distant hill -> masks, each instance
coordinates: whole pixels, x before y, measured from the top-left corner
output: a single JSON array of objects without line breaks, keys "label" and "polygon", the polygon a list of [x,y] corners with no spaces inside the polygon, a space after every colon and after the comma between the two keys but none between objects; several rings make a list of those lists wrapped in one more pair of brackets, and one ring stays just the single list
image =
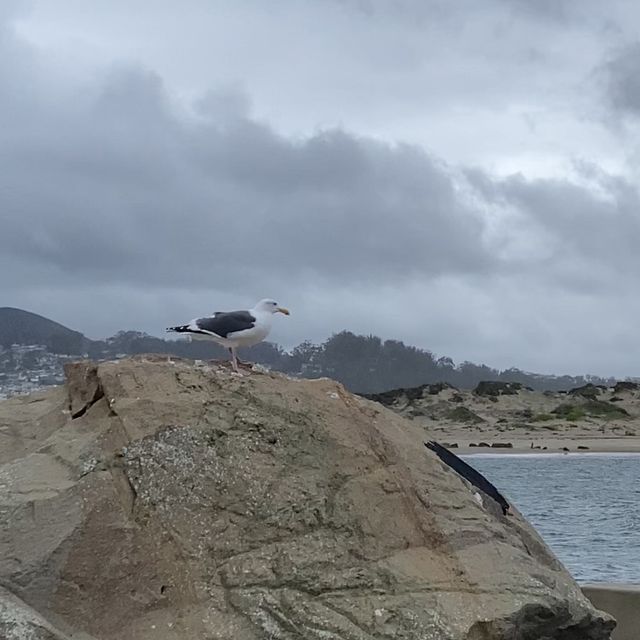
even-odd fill
[{"label": "distant hill", "polygon": [[81,333],[70,329],[58,323],[37,314],[19,309],[4,306],[0,310],[0,345],[7,348],[13,344],[34,344],[46,346],[51,352],[59,354],[79,355],[85,353],[90,341]]},{"label": "distant hill", "polygon": [[[364,394],[374,394],[392,389],[417,387],[421,385],[445,382],[464,389],[471,389],[483,381],[517,382],[538,390],[566,390],[589,383],[612,386],[616,380],[594,376],[558,376],[529,373],[515,368],[499,370],[469,362],[456,364],[448,357],[437,358],[432,352],[408,345],[396,340],[383,340],[376,336],[363,336],[343,330],[318,345],[305,341],[289,352],[272,343],[264,342],[242,351],[239,357],[291,375],[309,378],[330,377],[342,383],[351,391]],[[0,307],[0,346],[7,347],[12,344],[33,345],[45,345],[53,353],[75,355],[87,354],[91,359],[102,360],[145,353],[169,354],[181,357],[206,360],[229,358],[226,350],[208,341],[166,340],[137,331],[121,331],[106,340],[89,340],[83,334],[36,314],[18,309]]]}]

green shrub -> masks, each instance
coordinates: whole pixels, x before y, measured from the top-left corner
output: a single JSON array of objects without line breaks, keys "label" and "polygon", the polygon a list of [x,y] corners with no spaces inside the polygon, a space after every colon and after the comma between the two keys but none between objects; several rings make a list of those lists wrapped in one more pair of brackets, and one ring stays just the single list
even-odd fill
[{"label": "green shrub", "polygon": [[601,417],[612,419],[629,417],[628,412],[622,407],[598,400],[588,400],[583,403],[579,404],[564,403],[553,409],[551,413],[559,417],[569,421],[575,421],[589,417]]},{"label": "green shrub", "polygon": [[585,410],[589,415],[613,418],[625,418],[629,417],[629,413],[622,407],[598,400],[590,400],[585,405]]},{"label": "green shrub", "polygon": [[445,418],[450,420],[475,424],[485,422],[484,419],[469,409],[463,406],[459,406],[446,412]]},{"label": "green shrub", "polygon": [[547,413],[541,413],[533,416],[531,419],[532,422],[544,422],[556,419],[556,418],[557,417]]},{"label": "green shrub", "polygon": [[556,416],[572,422],[577,421],[586,417],[586,412],[581,406],[570,404],[562,404],[551,411]]}]

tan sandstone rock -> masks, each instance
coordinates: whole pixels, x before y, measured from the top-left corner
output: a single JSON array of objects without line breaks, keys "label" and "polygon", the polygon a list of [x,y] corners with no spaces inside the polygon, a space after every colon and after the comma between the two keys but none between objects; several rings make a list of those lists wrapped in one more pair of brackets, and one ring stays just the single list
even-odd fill
[{"label": "tan sandstone rock", "polygon": [[426,435],[420,427],[371,402],[354,397],[332,380],[293,380],[277,374],[234,375],[226,368],[154,356],[97,364],[84,362],[68,366],[66,388],[0,403],[0,583],[61,632],[24,638],[73,638],[163,640],[356,640],[391,639],[442,640],[606,640],[614,624],[610,617],[592,607],[563,567],[519,514],[504,516],[488,497],[478,501],[474,490],[422,445]]}]

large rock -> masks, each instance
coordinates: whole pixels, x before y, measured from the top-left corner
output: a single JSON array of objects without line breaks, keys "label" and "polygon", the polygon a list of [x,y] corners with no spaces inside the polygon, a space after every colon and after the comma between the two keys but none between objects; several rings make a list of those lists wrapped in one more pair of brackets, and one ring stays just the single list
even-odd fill
[{"label": "large rock", "polygon": [[354,397],[332,380],[292,380],[280,375],[255,372],[239,377],[226,368],[153,357],[98,364],[78,363],[67,368],[67,388],[0,404],[0,433],[4,447],[0,477],[0,583],[69,637],[88,632],[97,639],[326,640],[418,639],[423,640],[603,640],[609,637],[614,621],[591,606],[567,572],[518,513],[505,516],[423,446],[424,432],[416,425],[372,402]]},{"label": "large rock", "polygon": [[0,639],[5,640],[70,640],[66,635],[57,630],[47,621],[34,610],[12,594],[0,587]]}]

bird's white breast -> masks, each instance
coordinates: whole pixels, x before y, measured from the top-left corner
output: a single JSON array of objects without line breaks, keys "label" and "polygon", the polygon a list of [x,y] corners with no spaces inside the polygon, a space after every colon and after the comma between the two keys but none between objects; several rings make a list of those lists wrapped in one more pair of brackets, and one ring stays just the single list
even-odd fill
[{"label": "bird's white breast", "polygon": [[272,313],[251,312],[256,319],[254,327],[250,329],[229,334],[228,338],[230,338],[240,346],[250,346],[258,343],[265,339],[271,330],[272,318]]}]

